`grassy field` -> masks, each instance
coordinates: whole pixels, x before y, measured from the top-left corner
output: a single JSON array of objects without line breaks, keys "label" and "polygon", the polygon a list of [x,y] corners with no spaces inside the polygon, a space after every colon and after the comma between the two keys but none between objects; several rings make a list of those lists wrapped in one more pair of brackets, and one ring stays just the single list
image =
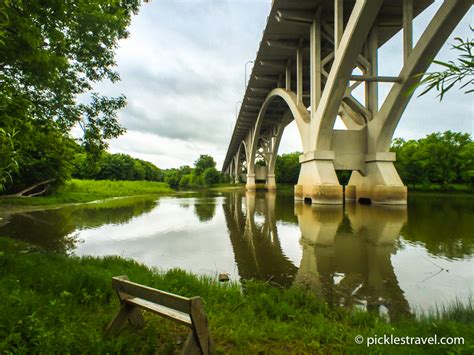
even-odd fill
[{"label": "grassy field", "polygon": [[238,184],[224,183],[220,183],[209,188],[209,190],[214,191],[223,191],[221,192],[229,191],[244,190],[245,188],[245,184],[243,183]]},{"label": "grassy field", "polygon": [[158,182],[142,181],[123,181],[95,180],[82,180],[72,179],[66,183],[55,192],[48,196],[9,198],[0,199],[0,205],[26,205],[30,206],[39,205],[52,205],[68,203],[82,203],[114,197],[135,196],[139,195],[160,194],[169,194],[174,192],[167,184]]},{"label": "grassy field", "polygon": [[[221,284],[214,279],[194,276],[182,271],[174,270],[164,273],[149,269],[134,262],[117,257],[99,258],[81,258],[55,254],[48,254],[34,246],[19,243],[7,238],[0,238],[0,349],[0,353],[154,353],[170,353],[178,351],[188,330],[154,315],[146,314],[147,326],[139,331],[127,327],[120,334],[109,339],[102,339],[103,331],[118,309],[118,302],[111,288],[111,276],[126,275],[133,281],[186,296],[200,295],[204,300],[212,334],[219,353],[381,353],[473,353],[474,313],[472,305],[456,305],[433,314],[399,321],[391,324],[374,314],[339,308],[331,308],[307,290],[295,287],[283,290],[264,283],[246,282],[241,286],[233,283]],[[392,334],[396,336],[463,336],[469,344],[462,346],[375,346],[357,345],[354,341],[355,335],[370,336]]]}]

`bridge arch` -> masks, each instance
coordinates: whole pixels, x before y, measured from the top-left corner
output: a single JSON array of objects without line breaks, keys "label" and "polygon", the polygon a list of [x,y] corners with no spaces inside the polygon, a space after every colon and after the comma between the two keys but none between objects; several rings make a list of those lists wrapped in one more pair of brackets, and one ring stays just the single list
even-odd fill
[{"label": "bridge arch", "polygon": [[262,138],[262,126],[267,118],[267,112],[270,106],[278,100],[284,102],[286,109],[279,120],[274,125],[274,129],[271,133],[271,137],[267,137],[269,146],[267,166],[267,182],[266,186],[269,190],[276,188],[275,179],[275,172],[276,158],[280,142],[285,128],[291,121],[295,120],[304,149],[308,148],[309,140],[308,132],[310,120],[310,115],[306,107],[302,102],[298,103],[297,96],[294,92],[279,88],[274,88],[266,97],[259,111],[251,139],[251,147],[249,152],[248,167],[247,189],[251,190],[255,189],[255,161],[260,142]]},{"label": "bridge arch", "polygon": [[242,169],[243,165],[243,161],[248,162],[248,150],[247,145],[245,141],[242,141],[240,144],[236,154],[233,160],[232,159],[231,178],[232,178],[234,183],[240,183],[241,179]]}]

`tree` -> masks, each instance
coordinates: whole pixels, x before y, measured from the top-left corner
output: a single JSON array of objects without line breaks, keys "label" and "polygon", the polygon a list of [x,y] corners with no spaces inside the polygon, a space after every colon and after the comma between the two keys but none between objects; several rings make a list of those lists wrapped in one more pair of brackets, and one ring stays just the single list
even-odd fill
[{"label": "tree", "polygon": [[169,186],[173,188],[177,188],[179,185],[179,184],[181,177],[178,170],[174,169],[171,169],[167,171],[166,170],[165,175],[164,182],[168,184]]},{"label": "tree", "polygon": [[299,152],[295,152],[293,153],[285,154],[277,156],[275,168],[275,173],[277,182],[281,183],[292,184],[296,184],[298,180],[300,168],[299,157],[302,154]]},{"label": "tree", "polygon": [[470,183],[473,169],[473,154],[474,148],[473,143],[469,134],[456,132],[447,131],[443,133],[435,133],[428,135],[424,139],[404,141],[403,139],[395,139],[392,145],[392,151],[396,152],[397,156],[396,167],[403,181],[411,185],[434,183],[438,184],[443,188],[447,188],[449,184],[454,182],[461,183]]},{"label": "tree", "polygon": [[6,184],[12,181],[12,174],[17,173],[18,171],[18,163],[17,159],[18,155],[18,151],[17,151],[19,143],[16,139],[17,132],[7,132],[3,129],[0,128],[0,157],[2,158],[0,161],[0,191],[4,191]]},{"label": "tree", "polygon": [[163,173],[162,173],[161,169],[160,169],[150,162],[140,160],[142,166],[145,172],[145,180],[150,181],[155,181],[162,182],[164,179]]},{"label": "tree", "polygon": [[190,180],[191,174],[182,176],[179,182],[179,187],[182,188],[188,188],[190,184]]},{"label": "tree", "polygon": [[203,177],[204,184],[207,186],[211,186],[219,183],[220,179],[220,174],[214,167],[210,167],[205,169],[202,175]]},{"label": "tree", "polygon": [[91,171],[87,165],[88,161],[86,155],[82,152],[75,156],[73,163],[74,168],[73,173],[73,177],[84,179],[111,180],[132,180],[163,181],[163,175],[160,169],[153,164],[149,162],[134,158],[126,154],[118,154],[102,153],[97,163],[98,169]]},{"label": "tree", "polygon": [[459,172],[460,180],[471,185],[474,189],[474,142],[470,141],[461,148],[459,153],[460,163],[459,168]]},{"label": "tree", "polygon": [[395,166],[404,183],[410,185],[414,188],[416,184],[420,183],[425,184],[429,182],[426,172],[421,165],[418,141],[414,140],[405,141],[403,138],[396,138],[392,143],[391,150],[396,153],[396,159]]},{"label": "tree", "polygon": [[[10,188],[24,184],[22,179],[28,176],[25,169],[29,167],[46,168],[41,174],[60,180],[67,175],[70,162],[69,148],[63,150],[60,140],[69,140],[69,130],[78,125],[83,129],[82,143],[88,152],[98,157],[107,144],[105,140],[116,137],[124,132],[117,120],[116,111],[125,106],[125,98],[121,96],[117,98],[104,97],[92,92],[93,84],[102,80],[118,81],[120,76],[114,71],[115,61],[114,52],[118,45],[118,41],[128,35],[127,29],[132,15],[139,10],[140,0],[117,1],[113,0],[87,0],[67,1],[44,0],[40,1],[0,1],[0,80],[2,87],[0,94],[0,127],[7,132],[18,131],[18,138],[22,142],[21,157],[18,161],[20,174],[14,176],[18,180]],[[52,144],[37,145],[37,131],[46,139],[56,139],[55,157],[63,156],[62,162],[53,158],[55,166],[46,166],[48,155],[52,153]],[[34,164],[33,159],[43,160]],[[77,103],[80,95],[82,103]]]},{"label": "tree", "polygon": [[[434,61],[432,62],[446,68],[442,71],[429,73],[424,77],[420,83],[422,85],[426,85],[425,90],[418,96],[421,96],[435,88],[439,93],[440,100],[442,100],[446,92],[457,84],[461,84],[460,89],[467,89],[464,93],[470,93],[474,92],[473,83],[474,85],[474,57],[472,51],[474,47],[474,40],[468,39],[464,40],[460,37],[456,37],[455,40],[458,44],[451,47],[460,53],[456,63],[452,61],[447,62],[441,61]],[[464,83],[461,82],[466,79],[468,80]],[[474,31],[474,28],[471,27],[471,31]]]},{"label": "tree", "polygon": [[195,173],[196,175],[200,175],[208,168],[215,168],[216,164],[213,158],[209,155],[200,155],[198,159],[194,162],[195,168]]}]

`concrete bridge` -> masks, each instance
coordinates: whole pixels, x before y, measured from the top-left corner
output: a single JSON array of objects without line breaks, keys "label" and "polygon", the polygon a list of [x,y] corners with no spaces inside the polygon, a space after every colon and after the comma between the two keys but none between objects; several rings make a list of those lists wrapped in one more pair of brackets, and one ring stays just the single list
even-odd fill
[{"label": "concrete bridge", "polygon": [[[394,132],[411,97],[410,88],[417,84],[453,30],[472,5],[472,0],[445,0],[424,30],[417,43],[413,43],[413,19],[434,2],[429,0],[274,0],[228,149],[222,170],[237,182],[244,171],[247,190],[254,190],[258,181],[264,181],[268,190],[276,189],[275,165],[279,144],[285,127],[295,119],[304,151],[300,158],[301,165],[298,183],[295,187],[295,200],[309,199],[316,204],[343,204],[343,198],[350,200],[369,199],[375,204],[407,204],[407,191],[394,166],[395,154],[389,151]],[[403,31],[403,52],[399,56],[402,63],[400,73],[395,77],[379,76],[378,69],[378,49],[399,31]],[[344,195],[335,170],[351,170],[352,174]],[[392,83],[389,93],[379,108],[378,83]],[[339,115],[348,130],[334,130],[334,123]],[[360,102],[352,93],[362,84],[365,96]]]}]

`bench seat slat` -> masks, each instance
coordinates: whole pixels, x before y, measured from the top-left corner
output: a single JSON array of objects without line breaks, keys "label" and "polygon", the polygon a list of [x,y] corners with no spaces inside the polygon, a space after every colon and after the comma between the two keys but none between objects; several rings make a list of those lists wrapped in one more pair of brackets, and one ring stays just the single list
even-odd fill
[{"label": "bench seat slat", "polygon": [[112,286],[116,291],[133,297],[137,297],[169,308],[177,310],[184,313],[190,313],[190,299],[188,298],[162,291],[126,280],[120,277],[112,277]]},{"label": "bench seat slat", "polygon": [[169,308],[161,305],[138,298],[132,297],[133,298],[128,298],[122,301],[125,303],[142,308],[149,311],[153,312],[175,321],[189,327],[192,327],[192,323],[191,319],[189,315]]}]

